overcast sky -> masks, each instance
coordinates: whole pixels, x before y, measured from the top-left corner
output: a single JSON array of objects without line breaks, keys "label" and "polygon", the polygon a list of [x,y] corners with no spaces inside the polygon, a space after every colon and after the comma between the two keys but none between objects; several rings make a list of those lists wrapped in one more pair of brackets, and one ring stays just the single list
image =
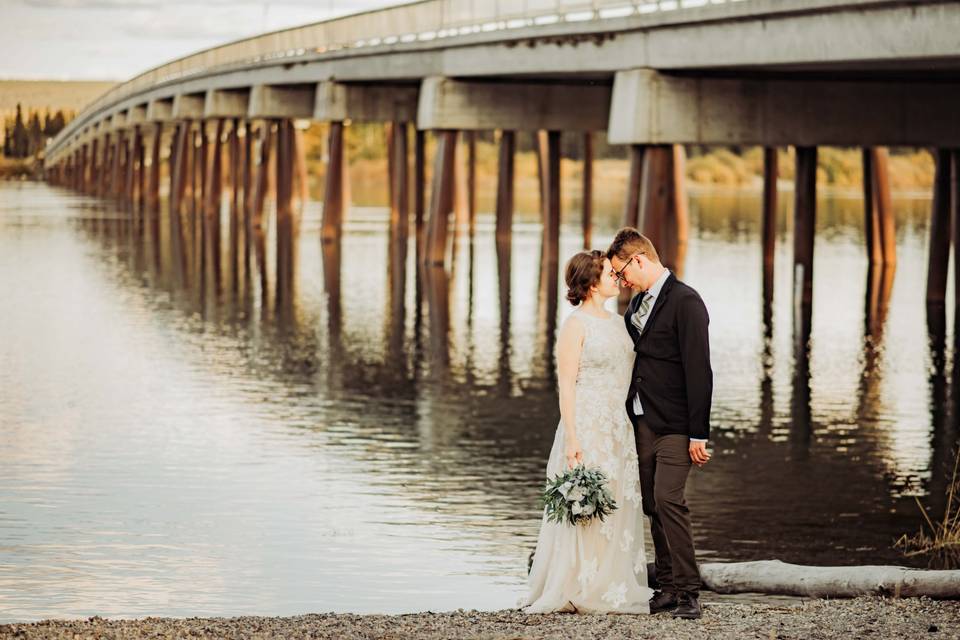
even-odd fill
[{"label": "overcast sky", "polygon": [[124,80],[157,65],[204,48],[262,32],[321,20],[338,15],[405,3],[410,0],[122,0],[0,0],[0,79],[109,80]]}]

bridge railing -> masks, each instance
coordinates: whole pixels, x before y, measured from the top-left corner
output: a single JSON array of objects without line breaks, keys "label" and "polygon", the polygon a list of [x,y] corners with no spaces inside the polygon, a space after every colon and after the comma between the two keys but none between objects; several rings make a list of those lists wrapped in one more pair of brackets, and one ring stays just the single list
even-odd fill
[{"label": "bridge railing", "polygon": [[564,22],[590,21],[647,13],[682,10],[712,4],[726,4],[746,0],[421,0],[416,2],[370,11],[250,37],[201,51],[153,68],[109,90],[92,103],[52,141],[48,151],[53,151],[93,114],[145,89],[170,81],[181,79],[227,66],[235,66],[281,59],[291,59],[320,53],[457,37],[476,33],[505,30]]}]

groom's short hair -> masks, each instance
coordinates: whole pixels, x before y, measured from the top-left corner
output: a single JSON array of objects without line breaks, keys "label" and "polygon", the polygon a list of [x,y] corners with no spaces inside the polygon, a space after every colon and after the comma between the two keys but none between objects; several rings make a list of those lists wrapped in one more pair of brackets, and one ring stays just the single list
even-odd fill
[{"label": "groom's short hair", "polygon": [[612,259],[615,255],[619,260],[628,261],[635,254],[642,253],[646,255],[651,261],[659,263],[660,259],[657,251],[650,239],[642,234],[634,228],[630,227],[626,227],[619,230],[611,244],[607,252],[608,259]]}]

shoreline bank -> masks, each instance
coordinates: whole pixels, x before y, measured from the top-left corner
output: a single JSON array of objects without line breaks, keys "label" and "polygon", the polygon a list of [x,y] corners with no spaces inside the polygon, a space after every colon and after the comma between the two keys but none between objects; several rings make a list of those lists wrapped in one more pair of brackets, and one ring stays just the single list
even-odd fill
[{"label": "shoreline bank", "polygon": [[899,599],[871,597],[848,600],[805,600],[792,604],[759,604],[707,602],[701,621],[675,620],[666,613],[653,616],[613,615],[526,614],[514,609],[489,612],[463,610],[441,613],[430,612],[396,615],[325,613],[283,617],[254,616],[198,618],[148,618],[115,620],[98,617],[0,625],[0,639],[55,638],[224,638],[403,639],[501,639],[532,640],[575,637],[596,638],[669,638],[679,640],[708,637],[712,639],[757,638],[801,639],[867,637],[879,640],[910,638],[960,638],[960,601],[936,601],[925,598]]}]

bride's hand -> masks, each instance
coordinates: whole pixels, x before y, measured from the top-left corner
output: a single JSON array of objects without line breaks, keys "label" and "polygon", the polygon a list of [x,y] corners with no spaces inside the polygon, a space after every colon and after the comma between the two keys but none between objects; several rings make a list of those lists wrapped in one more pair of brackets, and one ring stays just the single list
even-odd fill
[{"label": "bride's hand", "polygon": [[579,442],[576,439],[571,441],[567,441],[565,447],[565,455],[568,468],[573,468],[582,463],[583,455]]}]

